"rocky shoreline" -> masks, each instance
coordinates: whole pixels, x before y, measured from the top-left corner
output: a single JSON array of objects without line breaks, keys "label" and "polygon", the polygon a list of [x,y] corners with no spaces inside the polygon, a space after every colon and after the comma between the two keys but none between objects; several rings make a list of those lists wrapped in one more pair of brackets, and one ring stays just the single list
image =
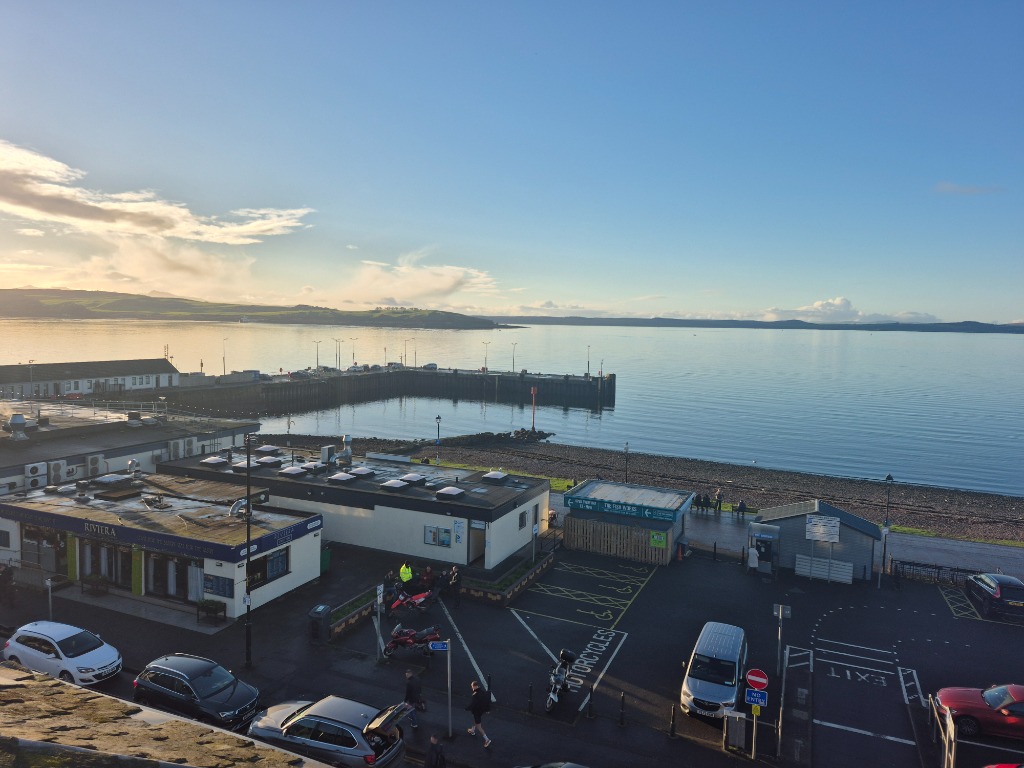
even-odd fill
[{"label": "rocky shoreline", "polygon": [[[676,457],[668,457],[630,452],[628,459],[628,482],[712,494],[721,486],[726,504],[738,504],[742,499],[748,507],[758,509],[818,499],[881,525],[885,519],[887,490],[885,481],[816,475]],[[897,479],[890,488],[889,520],[898,529],[957,539],[1024,544],[1024,498],[899,483]],[[624,452],[515,438],[511,435],[486,434],[443,439],[440,452],[442,462],[500,469],[505,471],[581,481],[597,477],[617,481],[625,480],[626,458]],[[353,453],[358,456],[367,452],[403,454],[415,461],[434,459],[437,449],[432,442],[412,443],[372,438],[353,438]],[[331,438],[289,435],[293,445],[313,448],[329,442]],[[263,435],[264,440],[283,440],[284,436]]]}]

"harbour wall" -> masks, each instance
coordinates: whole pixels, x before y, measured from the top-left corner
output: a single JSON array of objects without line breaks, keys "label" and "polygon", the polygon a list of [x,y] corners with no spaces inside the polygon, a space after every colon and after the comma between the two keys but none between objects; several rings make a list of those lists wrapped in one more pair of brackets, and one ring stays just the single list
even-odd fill
[{"label": "harbour wall", "polygon": [[224,415],[277,414],[297,413],[359,403],[406,397],[530,404],[535,401],[538,406],[558,406],[599,410],[615,406],[616,374],[607,374],[599,377],[480,371],[399,369],[358,373],[338,372],[321,374],[299,379],[260,381],[236,384],[161,390],[167,401],[183,409]]}]

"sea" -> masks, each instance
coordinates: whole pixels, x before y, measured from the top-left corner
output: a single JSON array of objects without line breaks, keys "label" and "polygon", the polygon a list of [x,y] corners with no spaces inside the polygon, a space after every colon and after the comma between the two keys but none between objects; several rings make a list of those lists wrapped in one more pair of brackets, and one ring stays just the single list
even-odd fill
[{"label": "sea", "polygon": [[211,374],[247,370],[275,373],[325,366],[397,362],[416,367],[435,362],[440,368],[617,376],[615,407],[588,409],[545,405],[542,390],[535,410],[531,405],[405,397],[262,419],[264,432],[431,440],[447,436],[534,428],[552,434],[550,442],[697,459],[834,476],[881,480],[890,473],[897,482],[1024,497],[1024,339],[1023,335],[811,330],[541,326],[469,331],[207,322],[0,319],[0,365],[168,357],[180,371]]}]

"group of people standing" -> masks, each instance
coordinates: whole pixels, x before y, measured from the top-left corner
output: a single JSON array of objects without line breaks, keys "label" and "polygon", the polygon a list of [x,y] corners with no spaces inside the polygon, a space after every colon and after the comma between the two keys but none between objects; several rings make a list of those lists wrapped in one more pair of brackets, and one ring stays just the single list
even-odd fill
[{"label": "group of people standing", "polygon": [[433,570],[431,566],[427,566],[417,579],[411,563],[407,560],[402,563],[399,572],[399,577],[402,587],[407,593],[412,594],[415,589],[419,588],[423,591],[430,592],[439,597],[442,592],[449,591],[453,598],[452,603],[454,608],[458,608],[461,602],[462,590],[462,573],[457,565],[452,565],[450,571],[443,571],[439,577]]},{"label": "group of people standing", "polygon": [[721,487],[717,488],[712,497],[708,494],[701,495],[697,493],[691,508],[701,511],[709,511],[713,510],[717,512],[721,511],[724,496]]}]

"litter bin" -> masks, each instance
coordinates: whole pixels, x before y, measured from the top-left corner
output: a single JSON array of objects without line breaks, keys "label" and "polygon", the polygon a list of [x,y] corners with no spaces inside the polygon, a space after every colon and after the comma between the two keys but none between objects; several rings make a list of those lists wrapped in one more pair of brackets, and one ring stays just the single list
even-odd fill
[{"label": "litter bin", "polygon": [[325,547],[321,549],[320,558],[320,571],[321,575],[329,574],[331,568],[332,554],[332,549]]},{"label": "litter bin", "polygon": [[330,619],[331,609],[329,605],[325,604],[318,604],[309,613],[309,633],[310,641],[316,643],[326,643],[330,638]]}]

